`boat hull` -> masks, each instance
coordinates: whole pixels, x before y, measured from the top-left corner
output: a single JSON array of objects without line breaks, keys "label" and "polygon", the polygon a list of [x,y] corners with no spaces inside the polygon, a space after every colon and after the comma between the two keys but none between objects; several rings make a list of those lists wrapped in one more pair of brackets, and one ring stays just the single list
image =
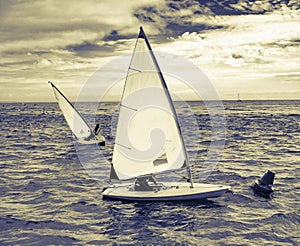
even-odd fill
[{"label": "boat hull", "polygon": [[254,191],[258,194],[264,197],[270,198],[269,197],[272,195],[273,191],[272,186],[268,185],[265,186],[265,185],[260,184],[260,183],[258,180],[251,186]]},{"label": "boat hull", "polygon": [[232,188],[230,186],[216,185],[195,183],[193,188],[191,188],[189,183],[178,183],[174,184],[168,183],[164,183],[164,188],[156,191],[139,191],[131,190],[129,186],[123,186],[109,187],[105,188],[102,194],[104,199],[112,199],[132,201],[186,201],[213,198],[222,196],[226,192]]},{"label": "boat hull", "polygon": [[105,141],[101,141],[94,139],[90,140],[86,140],[80,139],[79,140],[75,140],[79,143],[85,145],[94,145],[96,144],[100,146],[105,146]]}]

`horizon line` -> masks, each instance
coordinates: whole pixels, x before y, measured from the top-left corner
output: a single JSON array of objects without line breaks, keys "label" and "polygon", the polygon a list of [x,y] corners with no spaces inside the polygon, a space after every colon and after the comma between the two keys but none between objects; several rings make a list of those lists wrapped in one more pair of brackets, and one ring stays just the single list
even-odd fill
[{"label": "horizon line", "polygon": [[[190,102],[207,102],[224,101],[228,101],[233,102],[231,101],[242,103],[242,102],[257,101],[300,101],[300,98],[296,99],[244,99],[240,101],[236,99],[229,99],[211,100],[174,100],[173,102],[181,101]],[[57,101],[0,101],[1,104],[10,103],[22,104],[25,103],[57,103]],[[97,101],[96,101],[73,101],[70,103],[101,103]],[[103,101],[100,101],[103,102],[112,103],[121,102],[118,100],[107,100]]]}]

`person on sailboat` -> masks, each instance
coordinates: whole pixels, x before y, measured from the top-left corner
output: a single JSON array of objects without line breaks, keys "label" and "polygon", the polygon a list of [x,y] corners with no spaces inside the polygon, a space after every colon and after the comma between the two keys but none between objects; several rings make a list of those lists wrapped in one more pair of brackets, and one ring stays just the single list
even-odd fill
[{"label": "person on sailboat", "polygon": [[[100,127],[99,123],[97,123],[94,129],[94,135],[97,136],[99,135],[100,131]],[[105,146],[105,140],[101,139],[103,140],[99,141],[99,145],[101,146]]]},{"label": "person on sailboat", "polygon": [[145,175],[147,176],[143,176],[137,177],[134,186],[134,190],[139,191],[150,191],[154,190],[154,188],[158,185],[156,180],[155,179],[152,175]]},{"label": "person on sailboat", "polygon": [[98,135],[100,131],[100,127],[99,123],[97,123],[94,130],[94,134],[97,135]]}]

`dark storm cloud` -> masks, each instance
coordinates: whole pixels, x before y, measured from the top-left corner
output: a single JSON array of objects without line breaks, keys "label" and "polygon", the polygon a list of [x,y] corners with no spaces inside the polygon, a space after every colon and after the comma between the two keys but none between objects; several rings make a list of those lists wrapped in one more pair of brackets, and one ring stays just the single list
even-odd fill
[{"label": "dark storm cloud", "polygon": [[[94,57],[95,52],[109,52],[115,50],[108,44],[98,44],[93,40],[101,40],[105,42],[116,41],[121,39],[128,40],[136,37],[136,33],[126,27],[124,18],[118,21],[118,26],[100,17],[107,12],[101,12],[102,7],[97,11],[90,7],[96,5],[96,1],[92,1],[85,3],[81,3],[77,6],[68,1],[64,2],[56,1],[47,2],[30,0],[28,1],[11,1],[5,0],[0,3],[0,13],[3,13],[0,18],[4,19],[0,28],[0,41],[9,42],[15,41],[16,42],[29,40],[32,41],[32,45],[24,45],[19,48],[26,52],[39,52],[43,47],[63,49],[74,51],[79,55],[87,57],[90,55]],[[208,1],[201,0],[195,1],[172,1],[168,0],[157,3],[144,3],[132,9],[128,15],[140,22],[140,24],[151,24],[151,28],[146,32],[153,37],[154,42],[166,42],[167,38],[179,36],[186,32],[195,32],[199,33],[208,30],[227,28],[227,26],[219,24],[217,21],[211,21],[215,16],[222,15],[261,14],[274,9],[279,8],[281,1],[236,1],[238,0]],[[295,8],[299,7],[299,3],[289,3],[287,6]],[[5,52],[14,52],[18,47],[12,47]],[[116,1],[111,1],[111,5],[117,5]],[[91,10],[85,12],[85,8],[93,9],[91,15]],[[77,43],[74,44],[74,38],[78,37]],[[197,20],[199,16],[203,19],[199,22]],[[116,14],[115,18],[119,18]],[[52,42],[56,40],[59,42]],[[31,46],[38,46],[34,48]]]},{"label": "dark storm cloud", "polygon": [[94,57],[105,56],[109,56],[113,54],[115,48],[114,45],[105,44],[101,45],[96,44],[91,42],[86,41],[84,42],[79,44],[75,44],[66,46],[66,48],[67,50],[75,53],[76,55],[84,57]]},{"label": "dark storm cloud", "polygon": [[255,1],[243,1],[243,3],[240,1],[235,0],[215,1],[200,0],[196,0],[200,5],[208,7],[211,11],[213,13],[216,15],[234,15],[255,14],[262,14],[266,12],[268,10],[259,8],[260,9],[252,9],[251,7]]},{"label": "dark storm cloud", "polygon": [[186,32],[200,32],[204,30],[216,29],[220,28],[224,28],[224,26],[210,23],[199,23],[193,20],[198,15],[208,15],[207,19],[209,19],[212,13],[210,12],[209,8],[201,6],[193,1],[166,1],[164,5],[152,6],[147,6],[140,8],[135,11],[134,15],[140,22],[149,23],[155,26],[160,32],[161,36],[172,37],[176,37],[181,35]]},{"label": "dark storm cloud", "polygon": [[150,22],[155,23],[155,15],[159,14],[156,8],[151,6],[148,6],[144,7],[140,10],[136,10],[136,11],[133,15],[139,20],[143,22]]},{"label": "dark storm cloud", "polygon": [[[201,32],[201,31],[218,29],[227,28],[227,26],[219,25],[221,24],[211,22],[212,19],[218,16],[239,15],[259,15],[279,9],[281,6],[280,4],[287,1],[241,1],[233,0],[213,1],[209,0],[187,1],[174,1],[165,1],[165,4],[157,5],[148,5],[135,10],[134,15],[140,22],[152,24],[163,34],[167,36],[175,37],[186,32]],[[288,6],[292,8],[299,8],[300,4],[294,3]],[[203,18],[202,23],[197,22],[198,17]]]},{"label": "dark storm cloud", "polygon": [[117,30],[112,30],[110,33],[110,34],[104,36],[103,40],[106,41],[115,41],[127,39],[132,39],[137,37],[137,34],[120,35]]},{"label": "dark storm cloud", "polygon": [[[235,0],[203,0],[187,1],[167,0],[164,5],[148,5],[135,10],[134,16],[140,21],[146,23],[150,23],[156,26],[163,34],[175,37],[185,32],[200,32],[204,30],[227,28],[227,26],[218,25],[217,23],[213,24],[207,24],[210,20],[218,16],[260,15],[280,9],[284,6],[286,6],[291,9],[300,9],[300,1],[272,0],[262,0],[258,1],[252,0],[247,1]],[[203,20],[203,23],[198,23],[197,20],[198,17],[206,18],[208,21]],[[190,10],[189,12],[184,10]]]},{"label": "dark storm cloud", "polygon": [[218,15],[239,15],[258,14],[262,14],[273,11],[282,7],[282,5],[286,5],[287,7],[299,9],[300,5],[299,1],[279,0],[248,0],[244,1],[240,0],[213,0],[215,1],[207,0],[194,0],[200,4],[198,5],[204,6],[210,9],[213,14]]}]

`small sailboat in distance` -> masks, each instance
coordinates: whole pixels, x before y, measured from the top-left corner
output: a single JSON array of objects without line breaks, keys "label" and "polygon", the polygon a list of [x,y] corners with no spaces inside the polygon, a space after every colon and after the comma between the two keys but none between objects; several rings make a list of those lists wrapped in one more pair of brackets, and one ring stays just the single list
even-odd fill
[{"label": "small sailboat in distance", "polygon": [[[165,80],[157,62],[148,40],[141,26],[135,46],[128,71],[119,108],[119,114],[112,159],[110,178],[111,184],[103,189],[102,193],[103,198],[134,201],[167,201],[190,200],[212,198],[221,196],[230,189],[230,186],[211,184],[194,183],[192,176],[191,169],[185,144],[174,105]],[[165,182],[158,181],[158,175],[186,169],[188,182]]]},{"label": "small sailboat in distance", "polygon": [[48,81],[51,85],[53,89],[55,97],[62,112],[65,118],[67,123],[71,129],[73,134],[76,138],[79,143],[84,144],[99,144],[100,146],[104,146],[105,144],[105,139],[102,135],[98,134],[100,133],[100,129],[99,124],[97,124],[94,131],[90,128],[84,119],[81,115],[76,109],[73,105],[63,94],[51,81]]},{"label": "small sailboat in distance", "polygon": [[238,92],[237,97],[237,102],[242,102],[241,97],[240,99],[240,94]]}]

